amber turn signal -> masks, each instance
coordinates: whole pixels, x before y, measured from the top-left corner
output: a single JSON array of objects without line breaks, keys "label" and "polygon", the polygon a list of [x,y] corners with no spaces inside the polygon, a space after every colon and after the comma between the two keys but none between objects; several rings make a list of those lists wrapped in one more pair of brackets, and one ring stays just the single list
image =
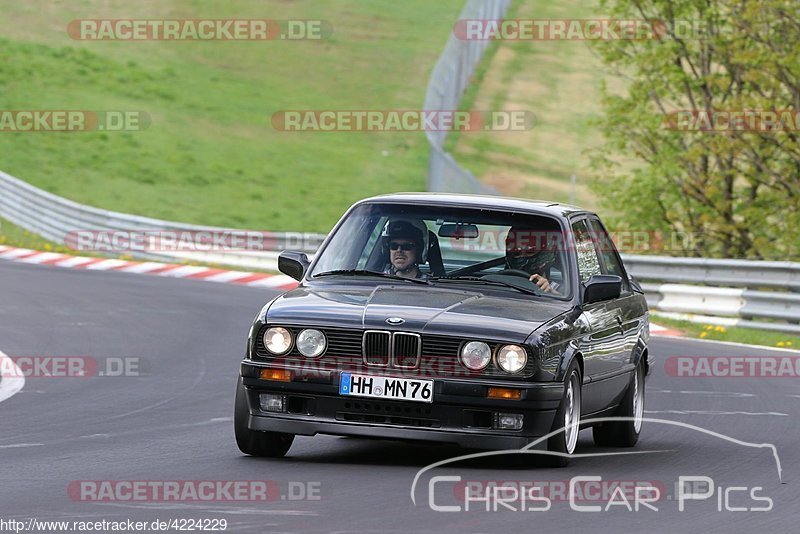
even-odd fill
[{"label": "amber turn signal", "polygon": [[260,372],[260,377],[261,379],[281,381],[291,381],[292,377],[291,371],[279,369],[262,369]]},{"label": "amber turn signal", "polygon": [[522,391],[519,389],[508,388],[490,387],[488,391],[487,398],[502,399],[517,400],[521,399],[521,395]]}]

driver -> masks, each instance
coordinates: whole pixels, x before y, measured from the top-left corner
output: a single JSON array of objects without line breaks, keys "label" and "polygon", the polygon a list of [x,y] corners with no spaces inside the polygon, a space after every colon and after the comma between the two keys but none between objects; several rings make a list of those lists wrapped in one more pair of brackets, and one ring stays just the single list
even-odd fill
[{"label": "driver", "polygon": [[507,268],[520,270],[530,275],[529,280],[534,283],[544,292],[548,293],[559,294],[559,282],[549,282],[550,270],[558,261],[558,256],[556,244],[547,239],[547,232],[536,231],[529,228],[515,227],[510,228],[505,241]]},{"label": "driver", "polygon": [[390,274],[406,278],[428,279],[426,275],[419,270],[419,264],[424,262],[425,241],[423,231],[411,222],[403,220],[391,221],[384,232],[384,236],[387,240],[389,259],[389,264],[384,271],[385,274]]}]

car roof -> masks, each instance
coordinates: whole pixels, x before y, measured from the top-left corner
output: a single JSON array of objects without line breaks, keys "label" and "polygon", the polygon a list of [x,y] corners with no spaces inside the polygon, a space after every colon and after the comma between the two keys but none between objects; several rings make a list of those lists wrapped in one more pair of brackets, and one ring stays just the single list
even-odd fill
[{"label": "car roof", "polygon": [[505,209],[564,217],[568,217],[576,214],[593,213],[585,209],[565,204],[549,201],[497,196],[449,193],[411,192],[407,193],[398,193],[375,196],[361,200],[357,203],[396,203],[423,204],[427,205],[434,204],[495,209]]}]

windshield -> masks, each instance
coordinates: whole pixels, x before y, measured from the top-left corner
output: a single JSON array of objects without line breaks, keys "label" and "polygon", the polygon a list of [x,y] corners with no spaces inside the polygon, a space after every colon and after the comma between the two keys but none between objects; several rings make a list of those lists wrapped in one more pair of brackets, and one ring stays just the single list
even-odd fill
[{"label": "windshield", "polygon": [[369,203],[359,206],[350,213],[319,255],[309,277],[382,274],[390,278],[407,278],[426,281],[431,284],[458,284],[482,286],[504,291],[532,294],[555,298],[569,298],[571,294],[569,266],[563,243],[567,243],[557,220],[549,216],[514,213],[473,208]]}]

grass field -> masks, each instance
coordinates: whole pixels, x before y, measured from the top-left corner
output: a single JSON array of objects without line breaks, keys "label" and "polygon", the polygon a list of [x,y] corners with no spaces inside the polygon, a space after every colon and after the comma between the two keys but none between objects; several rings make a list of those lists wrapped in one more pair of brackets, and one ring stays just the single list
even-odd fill
[{"label": "grass field", "polygon": [[[0,109],[142,110],[153,118],[149,129],[137,132],[27,133],[0,132],[0,169],[54,193],[94,206],[178,221],[266,230],[326,231],[354,200],[378,193],[424,189],[428,151],[423,133],[277,132],[269,121],[275,111],[290,109],[421,109],[428,76],[450,33],[464,0],[380,0],[368,2],[357,0],[234,1],[186,0],[129,2],[90,0],[69,3],[38,1],[5,3],[0,8]],[[321,41],[213,42],[169,42],[75,41],[66,34],[67,23],[75,18],[224,18],[323,19],[333,27],[333,36]]]},{"label": "grass field", "polygon": [[65,246],[52,243],[37,235],[27,231],[0,217],[0,245],[10,245],[15,247],[26,248],[42,251],[52,252],[50,251],[75,254],[76,253]]},{"label": "grass field", "polygon": [[[598,204],[588,186],[590,179],[588,150],[598,146],[602,140],[599,130],[590,123],[600,114],[599,100],[601,80],[605,79],[614,90],[620,83],[607,76],[601,62],[587,41],[570,41],[503,41],[494,43],[486,64],[482,65],[480,83],[468,93],[465,106],[477,110],[531,110],[537,118],[534,127],[527,132],[485,132],[465,134],[453,138],[449,145],[456,159],[482,180],[508,195],[576,203],[584,207],[598,209]],[[533,19],[576,19],[597,18],[596,3],[589,0],[566,0],[562,2],[549,2],[545,0],[520,0],[513,5],[509,18]],[[574,173],[577,184],[573,191],[570,178]]]}]

